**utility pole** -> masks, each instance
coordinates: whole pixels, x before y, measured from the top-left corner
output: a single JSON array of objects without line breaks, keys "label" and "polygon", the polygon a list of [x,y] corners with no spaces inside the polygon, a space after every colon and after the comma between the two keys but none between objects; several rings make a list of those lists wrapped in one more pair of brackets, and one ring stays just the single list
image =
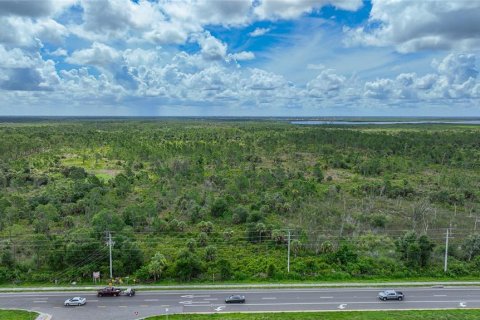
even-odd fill
[{"label": "utility pole", "polygon": [[110,275],[110,279],[113,279],[113,275],[112,260],[112,249],[113,243],[111,238],[111,234],[112,233],[108,232],[108,240],[107,244],[109,247],[109,257]]},{"label": "utility pole", "polygon": [[287,252],[288,250],[287,259],[287,271],[289,274],[290,270],[290,241],[291,233],[289,229],[288,232],[288,247]]},{"label": "utility pole", "polygon": [[444,272],[447,272],[448,260],[448,251],[449,233],[449,228],[447,228],[446,233],[445,251],[444,266]]}]

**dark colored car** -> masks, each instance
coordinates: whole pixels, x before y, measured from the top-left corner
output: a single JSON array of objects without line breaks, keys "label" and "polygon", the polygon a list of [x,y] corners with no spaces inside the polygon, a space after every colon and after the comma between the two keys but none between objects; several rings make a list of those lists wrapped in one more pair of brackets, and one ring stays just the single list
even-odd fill
[{"label": "dark colored car", "polygon": [[97,291],[97,295],[98,297],[109,296],[119,296],[122,290],[114,287],[106,287]]},{"label": "dark colored car", "polygon": [[232,295],[225,299],[225,303],[245,303],[245,296],[239,295]]},{"label": "dark colored car", "polygon": [[402,301],[404,298],[405,297],[403,293],[399,291],[391,290],[384,290],[386,291],[379,292],[378,297],[379,299],[384,301],[389,300],[397,300]]}]

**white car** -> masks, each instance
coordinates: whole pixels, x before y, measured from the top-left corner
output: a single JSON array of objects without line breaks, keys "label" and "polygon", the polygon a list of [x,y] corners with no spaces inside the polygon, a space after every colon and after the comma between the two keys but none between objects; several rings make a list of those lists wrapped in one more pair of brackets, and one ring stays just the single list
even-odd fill
[{"label": "white car", "polygon": [[64,303],[65,306],[76,306],[85,305],[86,303],[86,298],[80,297],[72,297],[74,298],[67,299]]}]

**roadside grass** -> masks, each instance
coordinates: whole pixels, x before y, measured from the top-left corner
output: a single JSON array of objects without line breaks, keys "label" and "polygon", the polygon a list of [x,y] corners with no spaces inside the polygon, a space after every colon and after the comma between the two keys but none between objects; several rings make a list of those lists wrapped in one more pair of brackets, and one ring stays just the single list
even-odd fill
[{"label": "roadside grass", "polygon": [[37,318],[38,314],[38,313],[34,312],[30,312],[21,310],[4,310],[0,309],[0,320],[33,320]]},{"label": "roadside grass", "polygon": [[[195,286],[209,286],[213,285],[218,287],[227,286],[225,287],[240,286],[259,285],[268,287],[270,284],[273,288],[278,285],[285,286],[291,285],[296,286],[314,287],[317,285],[320,287],[334,287],[343,286],[348,287],[352,284],[376,287],[389,286],[391,282],[398,286],[424,286],[440,284],[448,286],[450,282],[475,282],[480,281],[480,278],[473,276],[467,276],[465,277],[417,277],[395,278],[373,277],[368,279],[362,278],[336,279],[310,280],[278,279],[266,279],[263,281],[258,279],[231,281],[200,281],[180,282],[172,280],[166,280],[154,282],[138,282],[134,285],[131,280],[129,283],[115,284],[115,286],[122,287],[132,287],[139,286],[143,287],[168,286],[176,286],[188,288]],[[49,288],[53,290],[60,287],[69,287],[69,290],[83,290],[83,287],[101,287],[109,285],[108,281],[102,282],[82,281],[76,285],[72,285],[68,282],[62,282],[55,284],[52,282],[39,282],[1,283],[0,289],[5,288],[25,289],[34,288]],[[478,286],[477,282],[471,285]],[[423,282],[428,282],[428,284],[423,284]]]},{"label": "roadside grass", "polygon": [[[328,320],[475,320],[480,318],[480,310],[414,310],[410,311],[367,311],[337,312],[322,312],[270,313],[233,313],[229,314],[225,313],[221,314],[187,314],[169,315],[169,319],[174,320],[199,320],[210,319],[233,320]],[[165,316],[154,316],[145,320],[158,320],[165,319]]]}]

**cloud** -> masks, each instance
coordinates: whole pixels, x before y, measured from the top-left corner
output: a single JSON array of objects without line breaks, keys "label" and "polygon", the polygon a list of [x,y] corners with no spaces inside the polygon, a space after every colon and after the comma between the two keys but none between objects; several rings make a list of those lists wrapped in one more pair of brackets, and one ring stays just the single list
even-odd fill
[{"label": "cloud", "polygon": [[471,78],[476,79],[479,72],[476,66],[476,58],[474,54],[448,54],[443,60],[439,62],[434,59],[433,66],[437,66],[438,73],[447,77],[450,83],[463,83],[467,81]]},{"label": "cloud", "polygon": [[194,27],[190,28],[186,28],[177,22],[167,21],[160,21],[155,24],[151,31],[146,32],[144,38],[149,41],[154,43],[163,45],[168,44],[184,44],[187,40],[190,33],[196,31],[201,31],[201,28]]},{"label": "cloud", "polygon": [[45,0],[41,1],[35,0],[24,0],[20,1],[12,0],[2,0],[0,8],[0,15],[12,15],[30,17],[37,17],[48,16],[54,12],[55,5],[54,5],[53,1],[49,1]]},{"label": "cloud", "polygon": [[324,6],[331,5],[339,9],[353,11],[357,10],[363,5],[362,0],[263,0],[254,8],[254,12],[259,19],[264,20],[287,19],[294,19],[299,17],[304,14],[317,10]]},{"label": "cloud", "polygon": [[158,4],[145,0],[136,1],[126,0],[107,0],[97,1],[83,0],[80,2],[83,9],[83,24],[77,25],[71,25],[70,28],[75,34],[83,38],[91,40],[104,41],[115,39],[134,37],[141,37],[142,32],[149,30],[158,22],[164,20],[164,16],[159,9]]},{"label": "cloud", "polygon": [[310,96],[315,97],[320,97],[333,96],[338,95],[341,90],[344,86],[346,82],[346,77],[342,75],[337,75],[334,70],[325,68],[323,68],[319,75],[314,79],[307,83],[307,89]]},{"label": "cloud", "polygon": [[248,34],[252,37],[258,37],[263,35],[269,32],[270,30],[270,28],[256,28],[256,29]]},{"label": "cloud", "polygon": [[164,3],[162,10],[164,12],[169,16],[171,20],[177,21],[181,21],[185,23],[197,23],[201,25],[212,25],[237,26],[246,24],[251,19],[250,14],[253,2],[252,0],[237,0],[221,1],[199,0],[179,0],[175,1],[168,1]]},{"label": "cloud", "polygon": [[68,54],[66,50],[62,48],[57,48],[56,50],[50,53],[53,56],[60,57],[64,57],[68,56]]},{"label": "cloud", "polygon": [[409,99],[417,102],[448,99],[466,99],[478,97],[478,88],[479,84],[477,80],[478,72],[476,65],[476,57],[472,54],[449,54],[440,61],[433,61],[432,65],[436,68],[434,73],[419,76],[415,73],[404,73],[400,74],[394,79],[384,78],[366,82],[365,85],[364,96],[370,98],[385,100],[394,99]]},{"label": "cloud", "polygon": [[73,64],[84,65],[91,65],[99,67],[107,67],[107,66],[118,62],[120,55],[114,48],[98,42],[94,42],[91,47],[91,48],[79,50],[72,53],[70,57],[66,58],[66,61]]},{"label": "cloud", "polygon": [[349,45],[395,46],[398,51],[404,53],[430,49],[438,49],[447,50],[451,49],[468,50],[480,47],[480,26],[478,22],[480,15],[480,1],[409,1],[387,0],[373,0],[371,13],[367,24],[356,29],[344,28],[347,36],[345,41]]},{"label": "cloud", "polygon": [[224,60],[226,57],[227,49],[227,45],[211,35],[209,32],[203,32],[205,33],[195,35],[194,39],[196,40],[200,47],[200,52],[204,59],[209,60]]},{"label": "cloud", "polygon": [[57,44],[61,43],[68,34],[67,28],[52,19],[46,18],[38,19],[34,22],[32,19],[15,16],[11,16],[7,17],[0,17],[0,43],[8,44],[12,46],[35,47],[41,46],[42,42]]},{"label": "cloud", "polygon": [[0,88],[4,90],[15,91],[29,91],[52,90],[53,87],[58,84],[59,80],[55,67],[55,63],[51,60],[44,61],[38,53],[31,53],[17,48],[10,50],[6,49],[3,45],[0,45]]},{"label": "cloud", "polygon": [[242,52],[231,54],[230,53],[229,58],[231,58],[237,61],[253,60],[255,57],[254,53],[249,51],[242,51]]}]

